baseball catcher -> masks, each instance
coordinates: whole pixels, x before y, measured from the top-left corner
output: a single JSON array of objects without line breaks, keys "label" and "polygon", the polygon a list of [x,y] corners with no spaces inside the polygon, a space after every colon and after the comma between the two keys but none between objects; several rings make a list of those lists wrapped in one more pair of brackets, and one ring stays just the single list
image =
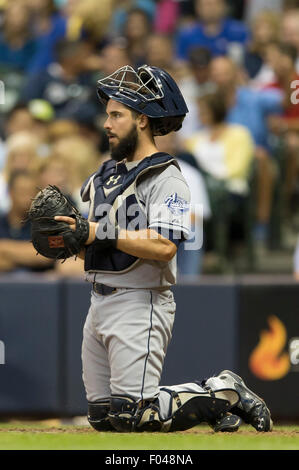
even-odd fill
[{"label": "baseball catcher", "polygon": [[89,202],[89,215],[86,221],[58,189],[51,186],[42,191],[33,202],[29,215],[32,222],[32,239],[37,251],[45,256],[64,259],[84,250],[86,278],[91,284],[91,305],[84,325],[82,350],[83,378],[88,405],[88,420],[96,431],[176,431],[188,429],[203,421],[208,422],[215,431],[237,431],[242,419],[250,424],[258,431],[270,431],[272,426],[270,412],[263,400],[249,390],[242,379],[231,371],[224,370],[217,376],[201,381],[161,387],[160,380],[166,352],[172,333],[176,307],[171,287],[176,281],[176,253],[178,245],[189,237],[190,230],[187,218],[190,206],[190,190],[174,157],[158,150],[154,138],[179,130],[188,109],[178,86],[168,73],[159,68],[143,65],[136,70],[129,66],[122,67],[111,75],[98,81],[97,90],[99,98],[106,108],[107,118],[104,125],[109,141],[111,156],[82,186],[81,195],[83,201]]}]

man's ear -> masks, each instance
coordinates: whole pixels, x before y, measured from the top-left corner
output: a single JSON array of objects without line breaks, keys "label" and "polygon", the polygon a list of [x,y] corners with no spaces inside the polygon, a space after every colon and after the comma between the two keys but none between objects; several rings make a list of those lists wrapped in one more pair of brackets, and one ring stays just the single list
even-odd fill
[{"label": "man's ear", "polygon": [[149,126],[149,119],[146,115],[142,114],[140,114],[137,119],[138,121],[138,125],[141,130],[145,130],[146,127]]}]

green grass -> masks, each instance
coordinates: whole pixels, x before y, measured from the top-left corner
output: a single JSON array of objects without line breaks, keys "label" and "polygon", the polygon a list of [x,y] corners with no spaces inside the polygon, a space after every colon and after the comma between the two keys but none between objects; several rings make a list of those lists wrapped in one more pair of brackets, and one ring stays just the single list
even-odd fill
[{"label": "green grass", "polygon": [[129,434],[115,433],[98,433],[86,427],[61,426],[57,428],[47,428],[41,425],[34,424],[0,425],[0,450],[35,450],[39,449],[48,450],[90,450],[94,449],[115,450],[129,449],[168,450],[246,450],[299,450],[299,426],[277,426],[272,433],[257,433],[252,427],[244,426],[236,433],[224,433],[214,434],[209,427],[201,426],[186,432],[164,434],[160,433],[133,433]]}]

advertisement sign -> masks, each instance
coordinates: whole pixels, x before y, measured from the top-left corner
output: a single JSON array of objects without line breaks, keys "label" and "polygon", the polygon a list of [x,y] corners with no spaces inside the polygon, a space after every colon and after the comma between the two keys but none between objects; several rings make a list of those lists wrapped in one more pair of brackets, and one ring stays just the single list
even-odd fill
[{"label": "advertisement sign", "polygon": [[292,418],[299,415],[299,287],[295,285],[270,286],[264,285],[250,286],[241,286],[240,292],[239,317],[239,372],[249,386],[253,388],[260,396],[264,398],[274,415]]}]

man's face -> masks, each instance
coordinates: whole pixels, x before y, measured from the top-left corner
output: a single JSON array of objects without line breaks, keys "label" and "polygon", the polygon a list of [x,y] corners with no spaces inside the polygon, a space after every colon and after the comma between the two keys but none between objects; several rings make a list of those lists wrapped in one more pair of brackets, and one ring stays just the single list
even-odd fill
[{"label": "man's face", "polygon": [[199,66],[195,64],[192,64],[191,67],[193,75],[198,84],[203,84],[207,82],[209,80],[210,76],[210,67],[209,65],[205,66]]},{"label": "man's face", "polygon": [[130,59],[125,49],[124,48],[113,44],[105,46],[103,49],[100,56],[102,60],[102,71],[103,75],[107,76],[111,74],[120,68],[130,63]]},{"label": "man's face", "polygon": [[148,40],[146,46],[147,60],[151,65],[156,66],[162,68],[172,63],[173,55],[173,49],[172,44],[167,37],[156,35],[151,35]]},{"label": "man's face", "polygon": [[282,19],[281,30],[281,38],[283,41],[293,45],[297,48],[298,52],[299,50],[299,16],[297,12],[294,16],[294,14],[289,14],[285,15]]},{"label": "man's face", "polygon": [[12,207],[20,216],[27,213],[30,207],[32,200],[35,196],[37,192],[35,181],[32,177],[27,176],[23,175],[19,175],[15,180],[10,190],[10,195]]},{"label": "man's face", "polygon": [[212,22],[221,20],[225,14],[225,4],[223,0],[196,0],[195,5],[196,12],[200,20],[204,22]]},{"label": "man's face", "polygon": [[229,60],[223,57],[219,57],[212,60],[211,65],[211,70],[210,68],[212,82],[215,82],[218,87],[225,89],[235,84],[236,78],[236,71],[233,65]]},{"label": "man's face", "polygon": [[30,114],[30,113],[26,108],[22,108],[17,110],[11,115],[6,124],[6,132],[8,136],[17,132],[25,131],[29,131],[32,130],[33,124],[33,119]]},{"label": "man's face", "polygon": [[286,54],[281,51],[274,45],[269,45],[266,50],[266,61],[274,71],[278,78],[282,78],[287,76],[293,71],[294,67],[293,63],[290,57]]},{"label": "man's face", "polygon": [[125,158],[130,161],[132,159],[138,143],[138,134],[136,120],[129,108],[111,99],[107,102],[106,112],[108,116],[104,124],[104,128],[107,134],[109,142],[109,146],[111,151],[111,157],[116,160],[119,161]]}]

